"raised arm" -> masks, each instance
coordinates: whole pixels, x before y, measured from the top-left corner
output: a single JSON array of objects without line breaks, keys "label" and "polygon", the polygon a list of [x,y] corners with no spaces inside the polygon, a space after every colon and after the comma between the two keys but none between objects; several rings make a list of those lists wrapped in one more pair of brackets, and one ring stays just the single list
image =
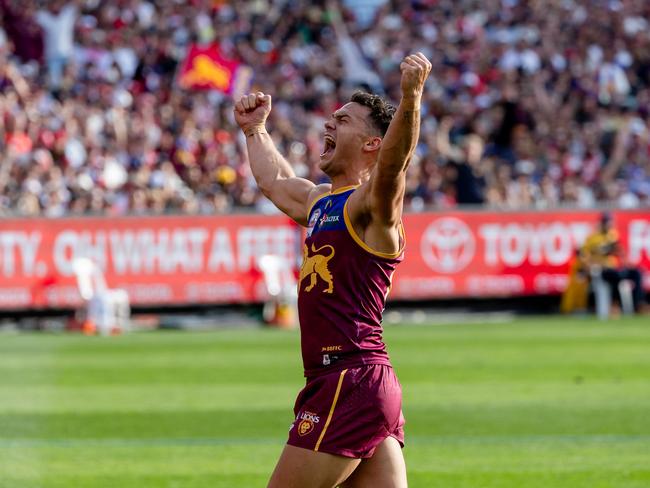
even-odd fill
[{"label": "raised arm", "polygon": [[370,176],[369,180],[358,188],[349,199],[348,215],[357,236],[369,247],[376,252],[391,255],[399,252],[401,243],[400,230],[406,182],[406,172],[418,140],[420,127],[420,104],[425,82],[431,69],[431,64],[421,52],[406,57],[400,66],[402,97],[384,137],[381,142],[376,165]]},{"label": "raised arm", "polygon": [[383,139],[379,153],[377,165],[371,177],[369,188],[368,203],[372,221],[380,225],[394,226],[398,224],[401,218],[405,188],[405,175],[419,137],[420,125],[420,105],[425,82],[431,69],[431,64],[422,53],[406,56],[400,66],[402,96],[394,116]]},{"label": "raised arm", "polygon": [[436,148],[440,154],[442,156],[448,160],[455,161],[462,161],[463,155],[459,148],[451,144],[450,139],[450,131],[453,125],[453,121],[450,117],[446,117],[441,120],[436,132],[435,138],[436,142]]},{"label": "raised arm", "polygon": [[277,149],[265,127],[266,120],[271,110],[272,103],[271,96],[259,92],[244,96],[235,104],[234,111],[236,121],[245,135],[248,154],[253,175],[262,193],[268,198],[283,212],[301,225],[306,226],[308,217],[308,206],[312,200],[329,189],[329,185],[323,185],[317,186],[308,180],[296,177],[295,173],[290,165]]}]

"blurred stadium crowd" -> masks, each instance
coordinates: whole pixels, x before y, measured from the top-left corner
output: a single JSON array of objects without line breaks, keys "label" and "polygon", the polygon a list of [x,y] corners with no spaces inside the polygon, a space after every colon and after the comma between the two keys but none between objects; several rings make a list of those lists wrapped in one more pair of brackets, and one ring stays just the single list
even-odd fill
[{"label": "blurred stadium crowd", "polygon": [[380,92],[397,102],[399,94],[399,63],[407,52],[422,51],[433,61],[433,72],[425,94],[421,140],[408,177],[407,204],[413,210],[475,204],[497,208],[550,207],[565,204],[584,208],[606,201],[627,208],[650,204],[650,2],[639,0],[365,0],[334,2],[287,0],[215,1],[80,0],[70,1],[0,0],[2,23],[0,41],[0,214],[61,216],[70,214],[225,213],[242,206],[266,210],[269,203],[260,197],[246,163],[245,145],[232,119],[232,99],[220,93],[182,90],[176,83],[177,68],[190,43],[218,43],[223,54],[254,68],[253,88],[273,94],[274,107],[268,129],[299,175],[318,181],[324,178],[318,169],[323,120],[358,87]]}]

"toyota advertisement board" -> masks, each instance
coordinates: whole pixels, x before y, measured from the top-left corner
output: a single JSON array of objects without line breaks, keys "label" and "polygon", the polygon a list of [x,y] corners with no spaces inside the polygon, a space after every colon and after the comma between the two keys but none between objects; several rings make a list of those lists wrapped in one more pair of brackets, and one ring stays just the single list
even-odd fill
[{"label": "toyota advertisement board", "polygon": [[[586,238],[597,228],[601,213],[593,211],[557,211],[549,212],[453,212],[442,215],[434,214],[409,215],[405,220],[407,239],[407,254],[404,262],[396,273],[392,297],[403,299],[421,299],[441,297],[490,297],[559,294],[566,288],[569,262]],[[615,224],[620,234],[622,248],[629,262],[645,270],[645,287],[650,290],[650,211],[620,211],[613,213]]]},{"label": "toyota advertisement board", "polygon": [[[150,217],[51,219],[7,219],[0,222],[0,309],[13,310],[32,308],[68,308],[80,304],[73,268],[74,258],[88,256],[103,270],[109,287],[126,289],[134,306],[146,306],[260,302],[267,297],[262,275],[258,268],[259,257],[268,254],[278,255],[297,266],[300,260],[302,230],[283,216],[240,215],[211,217]],[[495,297],[561,293],[566,285],[568,264],[575,251],[596,227],[600,214],[594,211],[514,212],[480,212],[413,213],[404,217],[407,242],[405,259],[396,272],[390,298],[404,300],[467,297]],[[621,244],[629,262],[643,269],[645,289],[650,289],[650,211],[619,211],[613,213],[615,224],[621,235]]]}]

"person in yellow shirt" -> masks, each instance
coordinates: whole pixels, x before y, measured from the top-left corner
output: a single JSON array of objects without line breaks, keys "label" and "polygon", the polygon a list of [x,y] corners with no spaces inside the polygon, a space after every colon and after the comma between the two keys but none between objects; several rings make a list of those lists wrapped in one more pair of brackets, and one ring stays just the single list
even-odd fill
[{"label": "person in yellow shirt", "polygon": [[618,231],[613,227],[611,214],[604,212],[601,217],[600,224],[597,230],[587,238],[581,249],[580,258],[590,275],[600,272],[602,279],[609,283],[614,293],[618,288],[618,284],[623,280],[629,280],[633,282],[633,296],[634,308],[638,312],[642,305],[644,298],[641,273],[639,269],[632,266],[625,258],[620,245]]},{"label": "person in yellow shirt", "polygon": [[584,313],[587,309],[588,300],[589,278],[584,261],[581,256],[580,249],[576,249],[574,256],[569,263],[568,280],[567,286],[561,297],[560,310],[561,313]]}]

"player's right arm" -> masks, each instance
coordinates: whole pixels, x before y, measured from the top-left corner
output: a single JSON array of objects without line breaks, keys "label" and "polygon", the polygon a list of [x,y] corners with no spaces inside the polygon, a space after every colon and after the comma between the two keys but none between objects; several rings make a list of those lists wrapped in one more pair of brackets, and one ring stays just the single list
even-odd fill
[{"label": "player's right arm", "polygon": [[316,185],[308,180],[296,177],[292,167],[284,157],[279,153],[265,127],[266,120],[271,110],[271,96],[258,92],[254,94],[245,95],[236,103],[234,109],[235,119],[245,135],[248,154],[253,175],[262,193],[274,203],[280,210],[301,225],[307,226],[309,206],[312,201],[321,194],[329,190],[329,185]]}]

